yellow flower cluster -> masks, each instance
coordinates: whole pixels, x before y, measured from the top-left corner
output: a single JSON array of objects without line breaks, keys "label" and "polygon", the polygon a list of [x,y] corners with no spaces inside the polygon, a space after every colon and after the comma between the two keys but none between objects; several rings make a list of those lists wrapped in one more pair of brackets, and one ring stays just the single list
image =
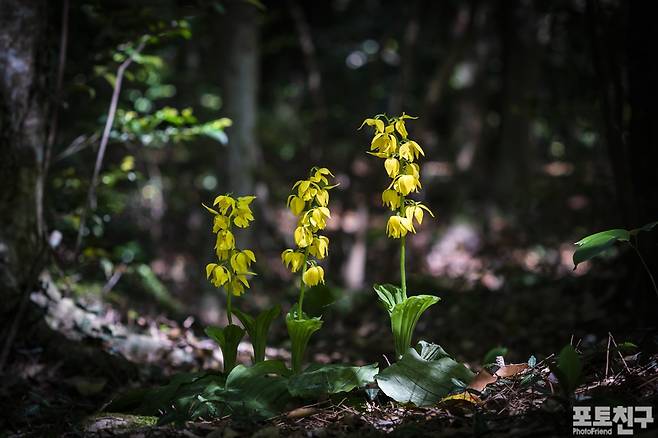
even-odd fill
[{"label": "yellow flower cluster", "polygon": [[318,235],[319,231],[325,229],[327,221],[330,217],[330,211],[327,206],[329,202],[329,190],[337,186],[329,184],[328,177],[333,175],[328,168],[317,168],[313,167],[310,173],[309,179],[297,181],[292,188],[293,192],[288,198],[287,205],[295,216],[298,216],[298,223],[293,235],[297,248],[284,250],[281,255],[281,259],[287,268],[294,272],[302,271],[302,281],[308,286],[313,286],[324,282],[324,269],[318,265],[316,260],[309,260],[309,255],[320,261],[328,255],[329,240],[326,236]]},{"label": "yellow flower cluster", "polygon": [[369,153],[384,160],[384,168],[392,182],[382,194],[382,200],[384,205],[397,212],[389,218],[386,229],[387,235],[393,238],[405,237],[408,232],[415,233],[414,220],[421,225],[425,210],[433,217],[432,212],[423,204],[406,198],[410,193],[419,191],[422,187],[420,181],[420,167],[416,162],[424,152],[418,143],[408,138],[408,134],[405,124],[405,119],[417,119],[404,113],[400,116],[389,119],[384,115],[378,115],[373,118],[366,119],[361,126],[367,125],[374,127],[374,132]]},{"label": "yellow flower cluster", "polygon": [[254,275],[249,269],[252,263],[256,261],[253,251],[247,249],[243,250],[236,249],[234,235],[232,231],[233,224],[240,228],[247,228],[254,217],[249,204],[255,199],[254,195],[234,198],[229,195],[219,195],[213,202],[213,208],[203,205],[208,211],[214,215],[213,226],[213,231],[216,235],[215,251],[218,259],[218,263],[211,263],[206,266],[206,276],[215,287],[225,287],[227,292],[236,296],[242,295],[249,286],[247,275]]}]

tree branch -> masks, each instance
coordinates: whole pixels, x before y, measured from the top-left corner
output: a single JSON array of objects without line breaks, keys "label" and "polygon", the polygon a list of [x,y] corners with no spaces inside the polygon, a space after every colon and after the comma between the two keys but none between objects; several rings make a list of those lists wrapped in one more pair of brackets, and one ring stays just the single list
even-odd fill
[{"label": "tree branch", "polygon": [[144,48],[146,42],[143,38],[133,53],[130,54],[118,67],[107,118],[97,154],[94,170],[88,192],[87,201],[81,216],[74,254],[77,256],[81,245],[86,221],[90,210],[95,210],[96,206],[96,188],[98,184],[99,175],[101,170],[106,149],[116,113],[122,82],[126,69],[132,64],[135,55],[139,54]]}]

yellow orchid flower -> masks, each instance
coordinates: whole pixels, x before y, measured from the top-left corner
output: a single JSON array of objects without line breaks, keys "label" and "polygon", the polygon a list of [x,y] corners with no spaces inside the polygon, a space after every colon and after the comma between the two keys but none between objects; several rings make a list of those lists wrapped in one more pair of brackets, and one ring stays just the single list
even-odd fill
[{"label": "yellow orchid flower", "polygon": [[400,157],[411,162],[418,158],[420,154],[424,156],[424,152],[417,142],[413,141],[408,141],[400,145],[399,152]]},{"label": "yellow orchid flower", "polygon": [[374,136],[371,142],[371,150],[376,150],[381,153],[391,155],[397,152],[397,139],[395,135],[386,133],[380,133]]},{"label": "yellow orchid flower", "polygon": [[287,249],[281,253],[281,258],[285,266],[293,272],[299,271],[303,266],[305,257],[303,253],[295,251],[291,249]]},{"label": "yellow orchid flower", "polygon": [[393,183],[392,185],[395,190],[402,195],[405,196],[412,192],[417,192],[422,187],[419,179],[413,175],[400,175]]},{"label": "yellow orchid flower", "polygon": [[250,287],[247,279],[245,275],[235,275],[231,280],[226,286],[228,292],[235,296],[239,296],[243,294],[246,288]]},{"label": "yellow orchid flower", "polygon": [[231,250],[235,248],[235,240],[234,236],[231,231],[227,230],[220,230],[217,234],[215,249],[220,250]]},{"label": "yellow orchid flower", "polygon": [[304,272],[302,279],[304,283],[308,286],[314,286],[320,283],[324,283],[324,271],[322,267],[318,266],[312,266]]},{"label": "yellow orchid flower", "polygon": [[401,197],[396,191],[391,189],[386,189],[382,194],[382,199],[383,205],[388,206],[391,210],[395,210],[399,208],[401,204]]},{"label": "yellow orchid flower", "polygon": [[315,198],[317,202],[320,206],[326,207],[328,205],[329,201],[329,194],[328,190],[324,189],[321,189],[316,193]]},{"label": "yellow orchid flower", "polygon": [[238,205],[233,211],[234,216],[233,221],[235,225],[241,228],[245,228],[248,227],[250,222],[254,220],[253,214],[251,210],[248,206],[242,206]]},{"label": "yellow orchid flower", "polygon": [[220,212],[225,215],[229,209],[234,207],[236,202],[233,198],[227,195],[220,195],[215,198],[213,205],[218,207]]},{"label": "yellow orchid flower", "polygon": [[328,184],[328,180],[326,176],[327,175],[333,176],[333,175],[330,170],[325,167],[316,170],[314,174],[310,179],[311,182],[317,183],[321,182],[326,185]]},{"label": "yellow orchid flower", "polygon": [[360,130],[364,125],[373,126],[375,127],[375,132],[378,133],[384,132],[384,123],[382,120],[375,118],[367,118],[369,119],[365,119],[361,126],[358,129]]},{"label": "yellow orchid flower", "polygon": [[330,210],[326,207],[316,207],[306,212],[304,216],[304,222],[308,224],[312,227],[317,230],[323,230],[326,226],[326,221],[330,216]]},{"label": "yellow orchid flower", "polygon": [[313,235],[311,231],[308,227],[302,226],[298,226],[294,232],[294,238],[295,242],[300,248],[304,248],[312,244],[313,239]]},{"label": "yellow orchid flower", "polygon": [[418,224],[421,226],[425,210],[430,214],[430,216],[434,217],[434,215],[429,208],[424,205],[420,203],[418,203],[411,205],[407,206],[405,210],[405,216],[410,220],[415,219]]},{"label": "yellow orchid flower", "polygon": [[213,263],[206,266],[206,271],[208,279],[212,276],[211,280],[212,284],[216,287],[220,287],[225,284],[231,280],[231,275],[229,271],[223,266],[219,265]]},{"label": "yellow orchid flower", "polygon": [[328,252],[329,240],[326,236],[319,236],[314,238],[313,242],[309,248],[309,251],[311,255],[318,259],[323,259],[327,256]]},{"label": "yellow orchid flower", "polygon": [[216,233],[221,230],[226,230],[229,228],[230,224],[230,219],[227,217],[220,214],[216,214],[214,217],[213,224],[213,233]]},{"label": "yellow orchid flower", "polygon": [[387,173],[390,178],[394,178],[399,174],[400,168],[400,161],[395,158],[389,158],[385,160],[384,165],[385,169]]},{"label": "yellow orchid flower", "polygon": [[404,119],[401,118],[396,121],[394,125],[396,130],[402,137],[406,139],[408,137],[408,133],[406,129]]},{"label": "yellow orchid flower", "polygon": [[409,232],[415,233],[412,221],[406,217],[402,217],[397,215],[392,215],[389,219],[387,223],[386,232],[389,237],[398,238],[405,236]]},{"label": "yellow orchid flower", "polygon": [[250,250],[244,250],[242,251],[236,251],[232,256],[230,260],[230,264],[233,270],[237,274],[243,274],[248,272],[251,264],[256,261],[254,253]]},{"label": "yellow orchid flower", "polygon": [[295,195],[290,195],[287,204],[291,211],[294,215],[299,216],[303,211],[305,207],[305,201],[301,198]]}]

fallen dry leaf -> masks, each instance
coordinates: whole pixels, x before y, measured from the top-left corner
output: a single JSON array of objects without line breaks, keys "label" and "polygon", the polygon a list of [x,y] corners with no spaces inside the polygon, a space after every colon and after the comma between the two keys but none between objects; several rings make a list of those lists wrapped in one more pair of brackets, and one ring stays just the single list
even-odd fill
[{"label": "fallen dry leaf", "polygon": [[506,365],[498,369],[495,373],[496,376],[502,378],[514,376],[519,374],[526,370],[528,366],[525,362],[520,364],[512,364]]},{"label": "fallen dry leaf", "polygon": [[302,418],[315,414],[317,411],[317,409],[310,407],[303,407],[292,410],[286,414],[287,417],[291,419]]},{"label": "fallen dry leaf", "polygon": [[468,387],[477,391],[482,392],[487,385],[493,383],[497,382],[497,376],[491,374],[485,370],[481,370],[475,377],[471,383]]},{"label": "fallen dry leaf", "polygon": [[451,395],[443,398],[439,403],[443,403],[449,401],[453,401],[462,402],[462,401],[474,404],[478,404],[482,403],[481,399],[478,396],[474,395],[467,391],[460,393]]}]

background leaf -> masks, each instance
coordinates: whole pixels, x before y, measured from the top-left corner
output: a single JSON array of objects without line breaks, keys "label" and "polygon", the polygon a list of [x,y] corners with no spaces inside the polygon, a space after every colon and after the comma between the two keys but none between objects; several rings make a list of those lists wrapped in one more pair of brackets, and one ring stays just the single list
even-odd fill
[{"label": "background leaf", "polygon": [[624,229],[613,229],[594,234],[586,237],[575,243],[578,247],[574,253],[573,257],[574,269],[581,263],[592,258],[613,246],[616,241],[629,241],[631,235],[629,231]]}]

